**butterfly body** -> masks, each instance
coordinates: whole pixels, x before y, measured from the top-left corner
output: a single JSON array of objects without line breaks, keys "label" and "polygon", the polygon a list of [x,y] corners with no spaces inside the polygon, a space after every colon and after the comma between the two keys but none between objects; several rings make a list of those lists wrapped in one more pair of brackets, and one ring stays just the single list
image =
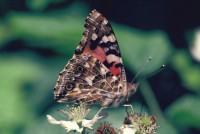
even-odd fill
[{"label": "butterfly body", "polygon": [[118,44],[111,26],[105,17],[95,10],[93,10],[86,19],[85,28],[82,39],[75,51],[75,53],[72,58],[67,64],[63,70],[60,74],[56,85],[54,89],[55,100],[59,102],[72,102],[79,103],[83,102],[89,104],[100,104],[103,106],[118,106],[128,99],[136,90],[138,84],[131,83],[127,83],[125,70],[123,65],[119,48]]}]

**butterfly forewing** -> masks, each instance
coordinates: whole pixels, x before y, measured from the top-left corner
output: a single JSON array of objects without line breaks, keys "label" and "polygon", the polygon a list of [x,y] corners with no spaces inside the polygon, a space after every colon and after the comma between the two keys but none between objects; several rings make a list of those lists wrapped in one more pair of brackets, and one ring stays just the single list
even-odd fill
[{"label": "butterfly forewing", "polygon": [[75,54],[87,53],[93,56],[99,60],[101,62],[108,68],[109,68],[112,73],[117,77],[120,78],[121,72],[121,71],[123,68],[122,59],[121,61],[121,56],[118,44],[111,26],[110,24],[105,17],[103,17],[100,13],[95,10],[93,10],[86,19],[85,24],[85,29],[83,35],[83,37],[79,45],[75,51]]}]

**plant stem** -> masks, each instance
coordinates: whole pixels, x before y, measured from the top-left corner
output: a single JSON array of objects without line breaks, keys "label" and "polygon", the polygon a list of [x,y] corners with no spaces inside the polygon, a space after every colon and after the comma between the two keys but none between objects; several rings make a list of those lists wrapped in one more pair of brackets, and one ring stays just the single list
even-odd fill
[{"label": "plant stem", "polygon": [[141,87],[140,91],[144,97],[147,104],[152,112],[153,113],[157,116],[158,116],[160,121],[163,122],[165,121],[165,119],[162,113],[158,103],[157,102],[156,98],[153,92],[152,91],[152,90],[149,84],[145,79],[144,82],[143,80],[140,86]]},{"label": "plant stem", "polygon": [[82,134],[86,134],[85,128],[83,128]]}]

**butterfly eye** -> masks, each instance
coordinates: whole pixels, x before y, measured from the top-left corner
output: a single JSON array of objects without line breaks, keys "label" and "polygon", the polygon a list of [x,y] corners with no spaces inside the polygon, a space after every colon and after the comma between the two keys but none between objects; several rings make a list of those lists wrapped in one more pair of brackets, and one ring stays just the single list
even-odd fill
[{"label": "butterfly eye", "polygon": [[79,65],[80,66],[77,66],[76,70],[79,72],[83,72],[84,68],[83,67]]},{"label": "butterfly eye", "polygon": [[68,91],[69,91],[73,90],[74,86],[74,84],[72,83],[68,83],[65,85],[65,89]]}]

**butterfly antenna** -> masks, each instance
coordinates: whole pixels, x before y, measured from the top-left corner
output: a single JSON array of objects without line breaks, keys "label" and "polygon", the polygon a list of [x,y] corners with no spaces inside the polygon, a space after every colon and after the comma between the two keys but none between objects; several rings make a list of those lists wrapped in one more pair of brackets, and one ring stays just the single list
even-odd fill
[{"label": "butterfly antenna", "polygon": [[143,65],[137,73],[131,82],[132,84],[138,76],[143,70],[146,65],[151,61],[152,57],[149,57],[145,64],[143,64]]},{"label": "butterfly antenna", "polygon": [[165,68],[165,65],[163,65],[154,71],[150,73],[139,78],[138,77],[138,81],[142,81],[141,80],[150,76],[154,74],[159,72],[160,71]]}]

